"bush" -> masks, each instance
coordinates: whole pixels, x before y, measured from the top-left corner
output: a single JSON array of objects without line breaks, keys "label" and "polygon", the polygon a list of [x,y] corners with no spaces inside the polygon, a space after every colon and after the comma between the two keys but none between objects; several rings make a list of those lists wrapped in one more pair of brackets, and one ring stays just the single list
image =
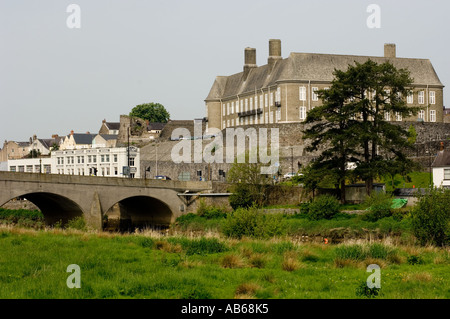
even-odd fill
[{"label": "bush", "polygon": [[429,190],[426,194],[419,195],[418,202],[417,204],[411,213],[413,230],[414,234],[422,245],[433,244],[439,246],[444,246],[450,244],[450,190],[446,189],[438,189],[434,188]]},{"label": "bush", "polygon": [[326,194],[327,195],[321,195],[315,198],[313,202],[308,205],[308,216],[311,220],[330,219],[334,217],[335,215],[339,213],[340,204],[338,200],[334,196]]},{"label": "bush", "polygon": [[227,213],[225,212],[220,208],[214,206],[210,206],[206,205],[204,201],[201,201],[197,210],[197,215],[201,217],[203,217],[207,219],[224,218],[227,216]]},{"label": "bush", "polygon": [[86,222],[84,218],[82,216],[78,216],[68,221],[66,227],[70,229],[73,229],[85,231],[87,230]]},{"label": "bush", "polygon": [[255,199],[248,185],[244,184],[237,184],[234,186],[233,193],[229,197],[230,206],[235,210],[239,208],[248,208],[252,206],[255,202]]},{"label": "bush", "polygon": [[389,194],[382,192],[372,192],[370,196],[366,198],[363,205],[368,211],[368,212],[363,215],[363,220],[374,222],[382,218],[392,216],[392,210],[391,206],[393,197]]},{"label": "bush", "polygon": [[356,290],[356,295],[360,297],[373,298],[374,298],[380,295],[380,292],[381,288],[375,288],[377,287],[371,288],[369,288],[366,281],[364,281],[360,283]]},{"label": "bush", "polygon": [[255,206],[248,208],[238,208],[233,213],[229,214],[222,228],[223,234],[230,237],[241,238],[244,236],[260,238],[268,238],[283,234],[282,219],[282,215],[265,215],[259,212]]}]

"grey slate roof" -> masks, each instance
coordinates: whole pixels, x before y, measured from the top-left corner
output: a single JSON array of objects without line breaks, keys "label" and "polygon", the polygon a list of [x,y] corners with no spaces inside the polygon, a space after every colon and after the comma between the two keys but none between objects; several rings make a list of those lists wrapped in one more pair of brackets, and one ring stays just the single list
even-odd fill
[{"label": "grey slate roof", "polygon": [[100,134],[100,135],[105,141],[110,140],[114,140],[118,138],[118,135],[112,134]]},{"label": "grey slate roof", "polygon": [[95,137],[96,136],[92,134],[74,133],[73,136],[75,143],[80,145],[81,144],[92,144],[92,141]]},{"label": "grey slate roof", "polygon": [[398,69],[403,68],[408,69],[411,73],[414,85],[426,85],[443,87],[429,59],[399,58],[392,58],[364,56],[324,54],[306,53],[291,53],[288,58],[282,59],[276,62],[272,70],[268,64],[251,69],[245,82],[243,78],[243,72],[228,76],[217,76],[206,100],[207,101],[231,97],[241,94],[253,92],[284,81],[297,82],[329,82],[333,80],[333,73],[335,69],[346,70],[349,64],[363,63],[370,59],[377,63],[383,63],[389,61]]},{"label": "grey slate roof", "polygon": [[153,122],[148,124],[147,129],[148,131],[153,130],[162,130],[166,124],[167,123]]},{"label": "grey slate roof", "polygon": [[450,150],[448,149],[444,149],[443,151],[439,151],[437,156],[434,161],[432,165],[432,167],[450,167]]},{"label": "grey slate roof", "polygon": [[120,126],[120,122],[105,122],[105,126],[106,125],[108,129],[113,130],[119,130]]}]

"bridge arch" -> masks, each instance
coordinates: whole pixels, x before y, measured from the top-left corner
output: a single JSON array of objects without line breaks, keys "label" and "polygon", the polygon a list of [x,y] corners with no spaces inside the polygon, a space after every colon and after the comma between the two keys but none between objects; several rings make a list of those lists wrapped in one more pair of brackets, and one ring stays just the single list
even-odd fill
[{"label": "bridge arch", "polygon": [[24,198],[36,205],[41,211],[44,216],[44,220],[47,225],[52,225],[60,221],[63,225],[72,219],[84,215],[82,208],[76,203],[72,200],[64,196],[58,194],[47,192],[30,192],[32,193],[27,193],[16,196],[15,198],[19,197]]},{"label": "bridge arch", "polygon": [[104,230],[109,230],[132,231],[137,228],[140,229],[146,228],[161,229],[167,228],[173,219],[174,214],[168,204],[154,197],[145,195],[136,195],[123,198],[106,210],[104,214],[104,221],[103,226]]}]

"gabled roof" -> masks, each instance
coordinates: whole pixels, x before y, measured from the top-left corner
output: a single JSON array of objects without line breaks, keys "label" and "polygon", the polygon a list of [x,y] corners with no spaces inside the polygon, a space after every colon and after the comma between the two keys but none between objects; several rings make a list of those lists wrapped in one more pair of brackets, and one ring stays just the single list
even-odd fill
[{"label": "gabled roof", "polygon": [[450,149],[445,149],[443,150],[438,152],[438,154],[434,161],[432,165],[432,167],[450,167]]},{"label": "gabled roof", "polygon": [[118,135],[112,134],[99,134],[103,139],[107,141],[108,140],[114,140],[118,139]]},{"label": "gabled roof", "polygon": [[81,133],[74,133],[73,136],[75,143],[79,145],[82,144],[92,144],[92,141],[95,136],[96,135]]},{"label": "gabled roof", "polygon": [[104,123],[108,129],[113,130],[119,130],[120,126],[120,122],[104,122]]},{"label": "gabled roof", "polygon": [[393,58],[365,56],[325,54],[307,53],[291,53],[288,58],[282,59],[276,62],[272,67],[268,64],[258,67],[250,69],[247,77],[244,81],[244,72],[237,73],[229,76],[217,76],[206,100],[206,101],[217,100],[234,96],[241,94],[254,92],[281,82],[331,82],[334,78],[333,73],[336,69],[345,71],[349,65],[354,65],[355,62],[364,63],[369,59],[379,64],[389,61],[398,69],[408,69],[411,73],[414,85],[427,85],[443,87],[429,59],[401,58]]},{"label": "gabled roof", "polygon": [[153,130],[162,130],[166,124],[167,123],[153,122],[148,124],[147,129],[148,131]]}]

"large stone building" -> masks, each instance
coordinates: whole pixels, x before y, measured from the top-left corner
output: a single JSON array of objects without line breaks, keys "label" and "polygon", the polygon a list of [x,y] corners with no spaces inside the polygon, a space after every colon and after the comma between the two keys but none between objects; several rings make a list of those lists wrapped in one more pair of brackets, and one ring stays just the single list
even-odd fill
[{"label": "large stone building", "polygon": [[245,63],[242,72],[227,76],[217,76],[209,94],[206,99],[206,118],[208,122],[208,126],[221,129],[244,125],[301,122],[305,120],[307,112],[322,103],[315,92],[330,87],[335,69],[346,70],[349,64],[363,63],[370,59],[377,63],[383,63],[389,60],[397,69],[404,68],[410,71],[413,79],[413,94],[405,98],[408,105],[422,107],[416,118],[402,118],[393,114],[388,117],[390,121],[410,121],[443,122],[443,87],[429,59],[401,58],[397,57],[395,44],[386,44],[384,50],[384,57],[343,55],[306,53],[291,53],[288,58],[282,58],[281,51],[281,40],[271,39],[269,43],[269,55],[267,64],[260,66],[256,66],[256,50],[252,48],[245,48]]}]

